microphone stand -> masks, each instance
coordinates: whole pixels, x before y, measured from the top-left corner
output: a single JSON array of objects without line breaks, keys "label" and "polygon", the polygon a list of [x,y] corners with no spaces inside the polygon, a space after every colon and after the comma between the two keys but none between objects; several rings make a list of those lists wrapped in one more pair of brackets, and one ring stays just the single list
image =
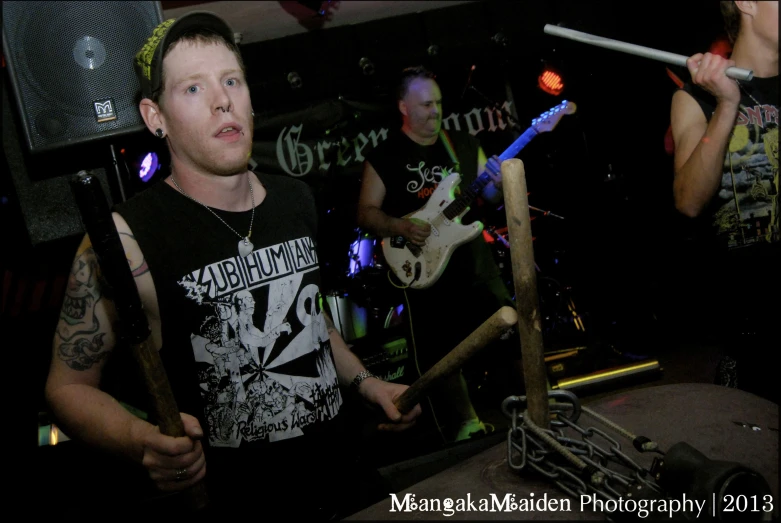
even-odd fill
[{"label": "microphone stand", "polygon": [[118,185],[121,198],[123,202],[127,200],[123,185],[122,177],[122,173],[120,167],[117,153],[115,147],[111,142],[110,147],[112,167],[117,180]]}]

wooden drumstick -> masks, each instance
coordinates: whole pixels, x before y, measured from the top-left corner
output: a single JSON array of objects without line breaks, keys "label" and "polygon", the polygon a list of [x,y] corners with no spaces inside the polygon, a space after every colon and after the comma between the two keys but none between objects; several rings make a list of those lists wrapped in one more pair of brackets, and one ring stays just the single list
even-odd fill
[{"label": "wooden drumstick", "polygon": [[484,322],[466,338],[411,385],[407,390],[394,400],[394,404],[399,411],[404,414],[410,411],[437,381],[457,371],[473,356],[484,347],[497,339],[517,322],[517,312],[510,307],[504,306]]},{"label": "wooden drumstick", "polygon": [[520,159],[509,159],[501,163],[501,171],[509,238],[512,270],[519,331],[521,342],[523,368],[529,416],[534,423],[543,428],[549,428],[548,385],[545,363],[539,304],[526,180],[523,163]]},{"label": "wooden drumstick", "polygon": [[[105,196],[96,177],[85,171],[81,171],[69,181],[85,228],[97,257],[104,277],[113,290],[121,334],[131,347],[139,366],[155,410],[159,429],[162,434],[174,437],[185,437],[186,433],[170,384],[158,352],[152,343],[150,330],[139,294]],[[210,504],[204,481],[200,481],[182,492],[188,507],[197,510],[205,509]]]}]

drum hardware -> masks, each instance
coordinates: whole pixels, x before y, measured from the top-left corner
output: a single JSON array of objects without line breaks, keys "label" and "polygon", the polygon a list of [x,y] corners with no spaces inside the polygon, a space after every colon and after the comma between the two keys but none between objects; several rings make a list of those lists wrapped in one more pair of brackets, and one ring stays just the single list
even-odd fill
[{"label": "drum hardware", "polygon": [[335,290],[324,294],[323,307],[328,311],[337,330],[353,352],[357,355],[368,369],[386,381],[398,381],[406,376],[406,360],[408,356],[407,338],[399,334],[404,323],[401,319],[403,304],[383,306],[365,306],[355,299],[354,294],[345,290]]},{"label": "drum hardware", "polygon": [[356,240],[350,244],[348,256],[349,262],[349,267],[347,273],[349,277],[354,278],[365,270],[374,269],[381,271],[385,268],[378,259],[377,253],[380,249],[378,243],[380,240],[369,233],[365,232],[359,228],[354,230],[358,235]]},{"label": "drum hardware", "polygon": [[347,343],[351,342],[371,334],[397,327],[402,324],[401,317],[404,305],[381,307],[364,307],[347,292],[343,291],[332,291],[325,294],[325,303],[336,328]]},{"label": "drum hardware", "polygon": [[[499,244],[505,249],[499,248],[495,248],[494,253],[497,265],[502,273],[506,272],[510,268],[509,257],[510,244],[507,238],[507,227],[497,229],[495,226],[489,226],[485,231],[489,234],[491,238],[498,240]],[[535,265],[537,272],[541,272],[541,270],[535,261]],[[510,287],[512,287],[512,282],[510,281]]]},{"label": "drum hardware", "polygon": [[350,299],[347,293],[340,291],[331,291],[325,295],[325,305],[329,310],[329,314],[337,330],[341,335],[345,342],[350,343],[367,335],[369,319],[369,311],[365,308],[358,305],[355,301]]},{"label": "drum hardware", "polygon": [[358,237],[350,244],[347,257],[348,265],[345,285],[353,300],[359,305],[373,312],[375,318],[381,316],[384,320],[387,310],[397,306],[404,299],[388,281],[388,270],[384,263],[381,247],[381,239],[359,228],[354,230]]},{"label": "drum hardware", "polygon": [[[546,354],[556,344],[558,349],[562,344],[566,346],[578,345],[586,331],[586,326],[583,316],[578,310],[572,296],[572,288],[561,284],[557,279],[547,276],[535,260],[534,265],[537,273],[540,308],[543,321],[543,335],[545,339]],[[485,231],[488,235],[497,241],[492,242],[494,258],[507,288],[514,297],[514,287],[510,270],[510,246],[507,236],[508,227],[498,228],[494,226],[488,226]],[[560,254],[554,253],[554,263],[559,264]]]}]

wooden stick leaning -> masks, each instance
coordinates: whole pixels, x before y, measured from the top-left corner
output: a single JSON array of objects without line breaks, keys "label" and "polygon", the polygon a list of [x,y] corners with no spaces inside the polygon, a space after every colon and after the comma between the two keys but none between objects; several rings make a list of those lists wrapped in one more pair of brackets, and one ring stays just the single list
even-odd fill
[{"label": "wooden stick leaning", "polygon": [[[86,230],[99,263],[104,277],[113,290],[115,303],[120,324],[120,334],[129,344],[138,363],[154,407],[160,432],[165,435],[176,437],[186,436],[184,425],[159,354],[152,344],[149,327],[133,277],[104,193],[97,178],[85,171],[81,171],[71,179],[70,184]],[[200,481],[183,492],[188,507],[198,510],[208,507],[209,501],[204,482]]]},{"label": "wooden stick leaning", "polygon": [[510,307],[504,306],[497,311],[418,379],[393,402],[396,407],[402,414],[410,411],[437,381],[459,370],[470,358],[487,345],[496,340],[505,332],[517,322],[517,312]]},{"label": "wooden stick leaning", "polygon": [[544,355],[544,351],[531,229],[531,224],[527,194],[527,188],[523,163],[520,159],[509,159],[501,163],[501,171],[510,246],[510,252],[522,353],[522,360],[529,416],[536,425],[543,428],[549,428],[548,385]]}]

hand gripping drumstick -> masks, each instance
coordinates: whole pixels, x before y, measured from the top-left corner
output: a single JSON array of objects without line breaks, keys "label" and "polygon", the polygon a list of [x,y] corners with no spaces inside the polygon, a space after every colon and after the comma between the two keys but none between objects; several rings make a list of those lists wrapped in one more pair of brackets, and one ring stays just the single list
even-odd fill
[{"label": "hand gripping drumstick", "polygon": [[[547,23],[544,27],[545,33],[597,46],[657,60],[678,66],[687,67],[686,62],[689,57],[610,39],[552,25]],[[735,67],[728,67],[725,72],[727,76],[735,79],[747,81],[753,79],[753,71]]]},{"label": "hand gripping drumstick", "polygon": [[501,163],[501,171],[510,246],[510,252],[522,353],[522,360],[529,417],[534,423],[543,428],[549,428],[548,385],[545,362],[536,274],[526,182],[523,162],[519,159],[512,158]]},{"label": "hand gripping drumstick", "polygon": [[[114,299],[121,327],[121,334],[131,346],[140,367],[156,413],[160,433],[174,437],[182,437],[186,435],[179,411],[158,352],[151,343],[150,331],[137,288],[106,199],[98,179],[85,171],[81,171],[71,179],[70,184],[85,227],[105,278],[114,291]],[[205,484],[201,481],[184,492],[186,502],[192,509],[203,509],[209,504]]]},{"label": "hand gripping drumstick", "polygon": [[484,322],[466,338],[411,385],[407,390],[394,400],[394,404],[399,411],[404,414],[410,411],[437,381],[457,371],[476,353],[490,343],[497,339],[517,322],[516,310],[505,305]]}]

